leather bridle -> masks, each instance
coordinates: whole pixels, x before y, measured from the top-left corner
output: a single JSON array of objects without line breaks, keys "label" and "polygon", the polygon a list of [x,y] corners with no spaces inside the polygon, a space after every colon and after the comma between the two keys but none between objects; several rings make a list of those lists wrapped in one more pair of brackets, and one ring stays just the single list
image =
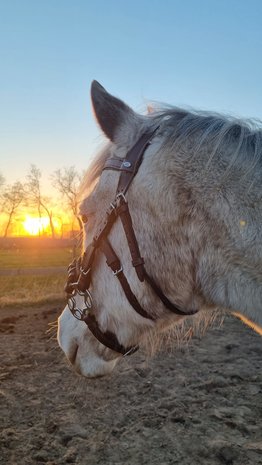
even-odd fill
[{"label": "leather bridle", "polygon": [[[144,133],[129,151],[124,160],[119,158],[111,158],[106,161],[103,170],[115,170],[120,172],[118,184],[114,201],[110,205],[106,213],[104,221],[98,230],[91,243],[86,249],[83,255],[69,265],[68,270],[68,277],[65,289],[68,296],[68,307],[74,317],[85,322],[96,339],[105,346],[123,355],[130,355],[137,350],[139,346],[124,347],[118,340],[116,335],[109,331],[102,332],[92,310],[92,298],[89,289],[91,282],[92,268],[97,250],[101,251],[106,256],[106,262],[119,282],[129,303],[137,313],[143,317],[154,321],[156,319],[142,307],[131,289],[120,261],[108,238],[111,229],[116,220],[120,218],[126,237],[133,265],[139,280],[148,283],[158,299],[160,299],[166,308],[177,315],[186,316],[195,314],[197,310],[185,312],[169,300],[164,294],[156,282],[147,272],[144,265],[144,260],[141,256],[133,226],[126,195],[127,191],[141,164],[145,150],[150,144],[153,136],[159,127],[152,131]],[[77,294],[83,297],[85,304],[83,309],[78,308],[75,298]]]}]

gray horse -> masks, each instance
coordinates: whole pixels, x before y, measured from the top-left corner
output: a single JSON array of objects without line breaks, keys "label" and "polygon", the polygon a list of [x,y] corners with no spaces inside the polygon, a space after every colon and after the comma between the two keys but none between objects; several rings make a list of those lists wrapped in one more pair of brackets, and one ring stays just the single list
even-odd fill
[{"label": "gray horse", "polygon": [[[85,234],[84,249],[88,247],[101,224],[109,205],[114,201],[120,172],[103,169],[105,162],[112,157],[123,160],[128,152],[143,134],[155,130],[149,145],[145,149],[141,165],[126,194],[134,230],[147,270],[168,300],[185,312],[184,316],[171,313],[153,291],[151,286],[139,280],[132,264],[126,238],[120,221],[116,219],[108,237],[113,248],[121,259],[121,264],[133,293],[140,304],[152,318],[146,318],[134,311],[117,279],[106,265],[104,256],[99,251],[96,255],[92,267],[90,291],[93,297],[93,314],[99,334],[89,330],[88,325],[74,318],[67,305],[59,319],[58,338],[60,346],[77,371],[86,376],[98,376],[110,372],[121,355],[101,342],[101,334],[113,334],[123,347],[134,347],[149,338],[159,337],[165,330],[186,320],[205,319],[217,309],[235,313],[258,328],[262,323],[262,130],[253,123],[213,114],[172,108],[151,111],[147,116],[137,114],[123,102],[109,94],[95,81],[91,90],[93,107],[99,125],[109,141],[104,150],[96,157],[86,177],[84,189],[86,193],[79,211],[87,221],[84,225]],[[73,299],[79,310],[84,309],[85,305],[83,296],[76,294]],[[196,316],[186,316],[191,310],[198,312]]]}]

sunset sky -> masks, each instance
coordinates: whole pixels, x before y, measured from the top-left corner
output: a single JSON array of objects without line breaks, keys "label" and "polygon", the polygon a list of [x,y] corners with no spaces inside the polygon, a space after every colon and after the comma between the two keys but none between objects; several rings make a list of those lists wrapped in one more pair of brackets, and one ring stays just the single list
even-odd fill
[{"label": "sunset sky", "polygon": [[262,0],[152,0],[148,1],[138,0],[127,1],[111,0],[82,1],[52,0],[41,1],[31,0],[2,0],[0,6],[0,46],[1,50],[0,97],[0,154],[1,162],[0,171],[9,182],[22,178],[28,170],[30,163],[35,163],[43,172],[46,183],[51,172],[64,166],[75,165],[80,171],[86,167],[94,150],[101,141],[100,133],[92,117],[89,96],[90,83],[95,78],[110,91],[124,100],[138,111],[144,111],[147,102],[151,100],[227,112],[242,116],[262,118],[262,26]]}]

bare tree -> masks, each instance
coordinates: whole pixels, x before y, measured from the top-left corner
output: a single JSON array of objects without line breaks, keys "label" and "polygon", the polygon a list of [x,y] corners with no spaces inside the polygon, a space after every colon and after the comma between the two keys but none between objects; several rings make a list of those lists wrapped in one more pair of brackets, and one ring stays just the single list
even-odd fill
[{"label": "bare tree", "polygon": [[52,177],[53,185],[64,199],[66,200],[67,205],[70,209],[74,217],[77,221],[80,229],[82,229],[82,224],[80,219],[78,215],[78,196],[81,179],[80,174],[76,170],[74,166],[70,166],[72,167],[60,169],[54,172]]},{"label": "bare tree", "polygon": [[0,174],[0,188],[2,188],[3,184],[4,186],[5,180],[1,173]]},{"label": "bare tree", "polygon": [[51,230],[52,238],[55,238],[55,230],[53,222],[52,211],[49,206],[50,198],[43,196],[42,191],[41,184],[40,180],[42,175],[40,170],[34,165],[31,165],[30,171],[27,177],[26,190],[27,200],[37,209],[39,218],[43,217],[42,216],[43,210],[47,215],[49,219],[50,228]]},{"label": "bare tree", "polygon": [[4,212],[4,202],[2,202],[3,199],[1,194],[3,186],[4,186],[5,182],[5,180],[1,173],[0,174],[0,197],[1,201],[0,208],[0,214]]},{"label": "bare tree", "polygon": [[18,181],[13,184],[6,187],[1,195],[2,203],[2,211],[8,215],[8,220],[5,229],[4,233],[4,237],[7,237],[10,226],[13,218],[19,207],[25,199],[25,192],[23,186],[21,182]]}]

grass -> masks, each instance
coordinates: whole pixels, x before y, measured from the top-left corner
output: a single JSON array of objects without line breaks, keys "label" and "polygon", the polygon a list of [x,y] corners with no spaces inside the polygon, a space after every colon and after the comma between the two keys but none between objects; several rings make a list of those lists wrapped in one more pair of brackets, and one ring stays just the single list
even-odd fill
[{"label": "grass", "polygon": [[[56,249],[52,248],[33,248],[31,249],[22,249],[18,250],[10,249],[0,249],[0,271],[2,271],[0,278],[0,308],[11,305],[30,305],[48,302],[61,301],[66,298],[63,290],[66,279],[66,269],[73,257],[73,250],[69,248],[60,248]],[[34,274],[34,268],[62,267],[65,266],[65,272],[51,270],[46,272],[45,274],[41,274],[37,269]],[[20,270],[27,269],[33,272],[30,274],[23,274],[5,275],[5,270],[12,270],[10,269]]]},{"label": "grass", "polygon": [[11,305],[30,305],[48,302],[61,301],[66,298],[63,289],[66,278],[65,274],[61,273],[45,275],[33,275],[1,276],[0,283],[0,307],[1,308]]},{"label": "grass", "polygon": [[0,249],[0,269],[9,269],[16,268],[14,269],[25,268],[44,267],[67,266],[72,259],[73,255],[73,250],[70,248],[52,248],[48,249],[40,248],[34,248],[32,249],[21,249],[17,250],[11,249]]}]

